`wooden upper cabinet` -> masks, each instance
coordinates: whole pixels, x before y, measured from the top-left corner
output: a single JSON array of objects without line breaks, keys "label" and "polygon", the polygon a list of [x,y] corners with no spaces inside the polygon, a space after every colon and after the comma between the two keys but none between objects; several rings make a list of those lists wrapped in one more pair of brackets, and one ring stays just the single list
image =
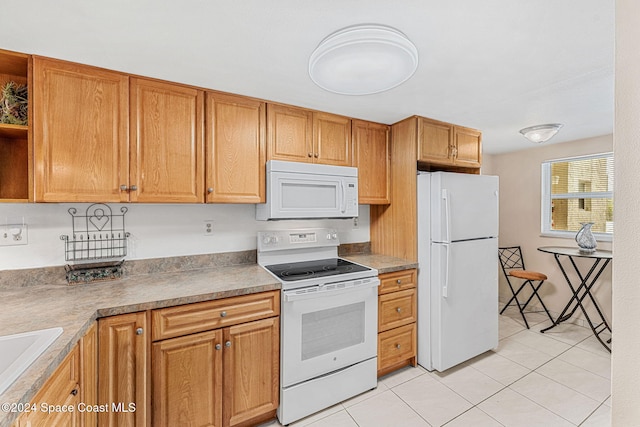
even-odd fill
[{"label": "wooden upper cabinet", "polygon": [[266,103],[245,97],[208,92],[206,96],[206,174],[207,202],[230,203],[265,203],[266,119]]},{"label": "wooden upper cabinet", "polygon": [[456,150],[455,162],[456,166],[473,167],[477,168],[481,167],[482,155],[481,132],[477,130],[458,126],[454,126],[454,138]]},{"label": "wooden upper cabinet", "polygon": [[204,120],[204,95],[202,91],[189,87],[150,80],[135,78],[131,78],[130,102],[131,116],[131,141],[130,160],[131,164],[129,186],[130,200],[136,202],[191,203],[204,202],[204,149],[203,142]]},{"label": "wooden upper cabinet", "polygon": [[463,168],[479,168],[481,164],[481,132],[477,130],[419,117],[418,118],[418,161],[430,164],[445,166],[453,166]]},{"label": "wooden upper cabinet", "polygon": [[[149,353],[150,337],[146,312],[138,312],[103,318],[98,320],[98,399],[100,403],[117,404],[122,403],[121,411],[111,411],[98,413],[98,425],[103,426],[147,426],[152,424],[149,413],[150,407]],[[135,408],[128,407],[131,403],[135,404]]]},{"label": "wooden upper cabinet", "polygon": [[56,60],[34,57],[33,61],[32,120],[35,162],[35,200],[39,202],[128,202],[129,194],[120,190],[120,186],[128,183],[129,163],[128,135],[129,77],[120,73]]},{"label": "wooden upper cabinet", "polygon": [[386,125],[358,120],[352,120],[353,165],[358,168],[358,188],[360,204],[390,204],[390,127]]},{"label": "wooden upper cabinet", "polygon": [[317,163],[341,166],[352,166],[351,139],[351,119],[347,117],[321,112],[313,112],[313,150],[314,162]]},{"label": "wooden upper cabinet", "polygon": [[351,119],[343,116],[275,104],[267,104],[267,160],[280,160],[346,166],[352,166],[351,137]]},{"label": "wooden upper cabinet", "polygon": [[267,145],[268,160],[280,160],[312,163],[314,159],[313,142],[313,112],[305,109],[274,104],[267,104]]},{"label": "wooden upper cabinet", "polygon": [[447,123],[427,119],[420,117],[418,120],[418,161],[441,164],[451,164],[453,161],[453,141],[453,126]]}]

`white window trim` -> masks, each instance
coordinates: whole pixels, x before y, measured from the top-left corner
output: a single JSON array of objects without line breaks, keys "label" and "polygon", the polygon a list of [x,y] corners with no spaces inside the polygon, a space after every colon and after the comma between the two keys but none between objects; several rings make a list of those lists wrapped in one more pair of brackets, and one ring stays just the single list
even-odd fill
[{"label": "white window trim", "polygon": [[[542,162],[541,167],[541,237],[569,238],[575,238],[576,232],[571,231],[551,230],[551,222],[546,220],[552,215],[550,211],[551,205],[551,194],[550,167],[552,163],[561,162],[593,159],[613,156],[613,152],[608,152],[591,155],[580,156],[549,160]],[[591,192],[579,194],[585,198],[613,198],[613,192]],[[609,242],[613,242],[613,233],[606,233],[592,232],[597,241]],[[559,194],[554,196],[555,199],[565,199],[576,198],[576,193],[572,194]]]}]

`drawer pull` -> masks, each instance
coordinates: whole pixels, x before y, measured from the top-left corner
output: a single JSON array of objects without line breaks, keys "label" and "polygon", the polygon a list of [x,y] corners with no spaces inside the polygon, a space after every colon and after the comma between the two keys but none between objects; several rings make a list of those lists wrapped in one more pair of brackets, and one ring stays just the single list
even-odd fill
[{"label": "drawer pull", "polygon": [[402,284],[402,280],[401,279],[397,279],[396,283],[397,281],[397,284]]},{"label": "drawer pull", "polygon": [[135,333],[137,334],[135,335],[142,335],[144,331],[143,328],[137,328]]},{"label": "drawer pull", "polygon": [[219,344],[219,343],[215,345],[215,350],[221,350],[222,347],[221,344]]},{"label": "drawer pull", "polygon": [[225,347],[227,348],[231,347],[231,343],[232,342],[228,341],[226,342],[225,343]]},{"label": "drawer pull", "polygon": [[401,313],[401,311],[402,311],[400,307],[399,307],[397,308],[396,309],[397,313]]},{"label": "drawer pull", "polygon": [[222,311],[220,314],[220,317],[225,317],[227,316],[227,312],[226,311]]},{"label": "drawer pull", "polygon": [[75,388],[71,391],[71,395],[76,396],[78,394],[78,390],[79,389]]},{"label": "drawer pull", "polygon": [[401,347],[401,345],[400,344],[396,344],[396,349],[400,349]]}]

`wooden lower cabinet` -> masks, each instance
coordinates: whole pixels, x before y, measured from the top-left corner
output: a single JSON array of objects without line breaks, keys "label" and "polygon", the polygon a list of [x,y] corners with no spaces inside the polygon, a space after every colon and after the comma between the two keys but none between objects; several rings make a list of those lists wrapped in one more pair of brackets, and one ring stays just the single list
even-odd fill
[{"label": "wooden lower cabinet", "polygon": [[103,426],[115,427],[138,426],[147,426],[151,424],[149,413],[149,363],[148,359],[149,355],[150,336],[147,326],[149,322],[147,312],[137,312],[99,319],[98,323],[99,343],[98,372],[98,399],[100,403],[109,405],[109,411],[98,413],[98,425]]},{"label": "wooden lower cabinet", "polygon": [[274,416],[279,403],[279,317],[276,317],[230,327],[224,329],[225,348],[223,355],[223,391],[223,427],[231,426],[251,425],[262,420],[267,420]]},{"label": "wooden lower cabinet", "polygon": [[[254,425],[274,417],[279,401],[279,299],[276,291],[238,297],[228,298],[228,307],[224,306],[226,299],[156,310],[152,314],[154,331],[161,331],[159,323],[182,323],[192,319],[185,335],[156,341],[152,345],[153,426],[176,426],[180,425],[222,427]],[[204,321],[211,316],[214,306],[227,322],[232,322],[235,314],[237,324],[212,329],[212,323]],[[245,316],[254,317],[259,311],[264,313],[262,319],[247,321]],[[196,327],[198,318],[202,320],[199,331]],[[258,310],[246,310],[250,307],[261,308]],[[159,333],[153,336],[159,338],[164,335]]]},{"label": "wooden lower cabinet", "polygon": [[152,349],[152,360],[153,372],[152,376],[153,392],[153,426],[177,426],[182,425],[205,426],[222,426],[222,330],[215,330],[187,336],[169,339],[154,343]]},{"label": "wooden lower cabinet", "polygon": [[97,337],[95,323],[87,333],[65,358],[36,395],[29,403],[34,406],[36,410],[23,413],[14,424],[15,427],[50,427],[54,426],[67,427],[83,427],[96,426],[96,420],[95,413],[85,409],[90,406],[96,405],[96,374],[91,368],[96,366],[96,347]]},{"label": "wooden lower cabinet", "polygon": [[416,366],[417,344],[417,290],[416,285],[417,273],[416,269],[411,269],[379,275],[381,283],[379,288],[378,307],[378,376],[382,376],[407,365]]}]

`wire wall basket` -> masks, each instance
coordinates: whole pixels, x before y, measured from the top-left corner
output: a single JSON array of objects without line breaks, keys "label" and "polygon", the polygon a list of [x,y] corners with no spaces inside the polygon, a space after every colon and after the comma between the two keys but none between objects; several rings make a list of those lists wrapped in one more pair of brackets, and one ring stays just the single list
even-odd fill
[{"label": "wire wall basket", "polygon": [[65,243],[65,261],[111,260],[124,258],[127,254],[127,239],[130,233],[126,232],[124,217],[128,210],[125,206],[120,208],[120,214],[114,214],[111,208],[104,204],[91,204],[84,213],[78,213],[77,209],[71,207],[68,211],[72,218],[72,234],[59,236]]}]

